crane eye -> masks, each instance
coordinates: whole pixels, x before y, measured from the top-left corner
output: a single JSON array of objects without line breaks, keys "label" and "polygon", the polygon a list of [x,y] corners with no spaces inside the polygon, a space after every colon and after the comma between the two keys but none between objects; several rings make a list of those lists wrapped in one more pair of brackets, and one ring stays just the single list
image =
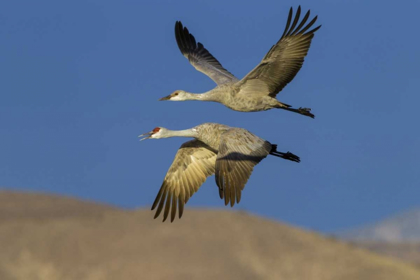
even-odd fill
[{"label": "crane eye", "polygon": [[176,96],[180,93],[176,92],[172,95]]}]

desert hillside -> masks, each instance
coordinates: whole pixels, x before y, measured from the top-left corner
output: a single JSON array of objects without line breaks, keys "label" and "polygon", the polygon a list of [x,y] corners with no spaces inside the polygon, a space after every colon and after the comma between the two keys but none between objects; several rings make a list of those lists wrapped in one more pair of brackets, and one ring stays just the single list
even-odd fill
[{"label": "desert hillside", "polygon": [[395,258],[400,259],[408,263],[411,263],[418,266],[420,269],[420,242],[386,242],[364,241],[354,241],[350,243],[359,247],[364,248],[377,253]]},{"label": "desert hillside", "polygon": [[337,235],[344,239],[355,241],[364,241],[387,242],[391,242],[395,243],[402,242],[420,242],[420,209],[412,209],[408,211],[402,212],[374,223],[356,228],[338,232]]},{"label": "desert hillside", "polygon": [[336,236],[350,242],[354,245],[385,255],[400,259],[417,265],[420,267],[420,209],[411,209],[411,210],[399,213],[372,224],[338,232]]},{"label": "desert hillside", "polygon": [[413,266],[354,247],[314,233],[245,213],[220,210],[195,210],[187,207],[183,218],[172,223],[163,223],[152,218],[152,213],[148,210],[127,211],[104,205],[51,195],[18,193],[3,191],[0,195],[0,279],[43,279],[47,280],[60,279],[203,279],[303,279],[308,280],[349,279],[373,279],[387,280],[420,279],[420,271]]}]

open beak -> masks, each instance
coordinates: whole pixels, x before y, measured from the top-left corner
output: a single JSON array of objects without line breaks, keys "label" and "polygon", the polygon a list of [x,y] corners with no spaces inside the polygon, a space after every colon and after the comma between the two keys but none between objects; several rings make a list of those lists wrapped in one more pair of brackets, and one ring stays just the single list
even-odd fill
[{"label": "open beak", "polygon": [[162,101],[169,100],[171,97],[171,95],[169,95],[165,97],[159,99],[158,101]]},{"label": "open beak", "polygon": [[142,134],[138,136],[139,138],[143,137],[145,137],[139,140],[142,141],[148,139],[153,135],[153,131],[152,131],[150,132],[149,132]]}]

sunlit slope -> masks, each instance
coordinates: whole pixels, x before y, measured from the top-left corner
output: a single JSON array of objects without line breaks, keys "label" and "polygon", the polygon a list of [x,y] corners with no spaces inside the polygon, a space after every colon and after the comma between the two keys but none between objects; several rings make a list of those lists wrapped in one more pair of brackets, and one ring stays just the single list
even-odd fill
[{"label": "sunlit slope", "polygon": [[152,218],[152,212],[148,210],[126,211],[98,204],[54,196],[0,192],[0,279],[175,279],[303,279],[307,280],[314,279],[382,279],[420,279],[420,271],[414,267],[300,229],[244,213],[219,210],[196,210],[187,208],[183,218],[172,223],[163,223]]},{"label": "sunlit slope", "polygon": [[416,265],[420,268],[420,242],[399,242],[395,243],[391,242],[386,242],[364,241],[355,241],[351,243],[359,247],[365,248],[382,255],[386,255],[394,258],[402,260],[406,262],[412,263]]}]

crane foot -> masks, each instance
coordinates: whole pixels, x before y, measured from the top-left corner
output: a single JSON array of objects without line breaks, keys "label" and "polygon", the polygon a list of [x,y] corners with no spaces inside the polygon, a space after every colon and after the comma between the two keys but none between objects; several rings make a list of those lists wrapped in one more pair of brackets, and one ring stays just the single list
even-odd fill
[{"label": "crane foot", "polygon": [[298,110],[299,113],[303,115],[308,116],[312,118],[316,117],[311,113],[310,114],[311,109],[309,108],[304,108],[300,107]]}]

